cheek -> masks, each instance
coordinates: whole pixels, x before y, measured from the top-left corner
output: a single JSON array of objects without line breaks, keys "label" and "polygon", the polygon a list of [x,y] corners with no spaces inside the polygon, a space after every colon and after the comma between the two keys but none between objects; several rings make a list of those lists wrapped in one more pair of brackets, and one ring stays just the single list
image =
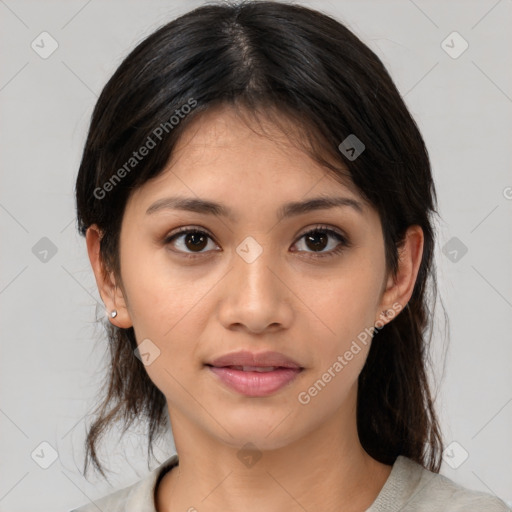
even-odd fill
[{"label": "cheek", "polygon": [[371,344],[376,306],[380,289],[380,274],[363,265],[356,265],[337,279],[331,279],[322,290],[310,296],[309,303],[319,318],[309,314],[309,337],[315,340],[314,361],[314,370],[298,397],[301,404],[311,403],[319,415],[336,407],[345,400],[357,384],[358,377],[365,363]]},{"label": "cheek", "polygon": [[[196,341],[204,327],[204,305],[200,300],[205,294],[200,287],[187,283],[187,288],[177,285],[176,279],[172,281],[144,277],[141,273],[135,275],[132,294],[127,290],[131,300],[132,318],[137,343],[150,348],[148,352],[156,354],[149,365],[144,366],[149,377],[155,385],[167,397],[183,397],[183,387],[188,389],[192,366],[202,367],[198,359]],[[183,406],[187,405],[185,399]]]},{"label": "cheek", "polygon": [[318,396],[315,400],[318,407],[329,407],[342,401],[357,382],[358,377],[365,363],[371,345],[375,315],[379,300],[382,280],[383,264],[360,254],[358,258],[347,259],[336,278],[327,279],[322,288],[314,287],[316,291],[309,298],[310,307],[319,317],[309,314],[310,336],[315,339],[315,369],[314,376],[308,384],[313,386],[311,397]]},{"label": "cheek", "polygon": [[[123,280],[129,300],[129,311],[138,345],[143,344],[141,348],[150,353],[151,364],[144,365],[147,373],[156,386],[164,392],[163,386],[173,386],[184,379],[180,376],[191,362],[197,360],[194,340],[198,339],[198,334],[203,328],[204,305],[201,301],[207,291],[200,281],[192,280],[175,271],[171,273],[170,266],[159,253],[164,251],[140,251],[131,252],[127,249],[122,264]],[[175,376],[176,382],[169,375]]]},{"label": "cheek", "polygon": [[332,277],[325,281],[321,287],[312,281],[310,283],[309,304],[320,320],[314,323],[322,325],[324,331],[339,340],[339,343],[345,343],[358,335],[362,331],[374,325],[376,310],[379,304],[383,270],[378,262],[366,260],[362,258],[354,259],[340,270],[339,275]]},{"label": "cheek", "polygon": [[145,337],[152,336],[159,340],[164,341],[183,321],[205,293],[202,289],[201,280],[193,278],[192,274],[180,270],[170,262],[170,258],[165,249],[142,244],[138,247],[132,247],[127,243],[123,249],[122,266],[123,279],[129,299],[129,311],[135,330]]}]

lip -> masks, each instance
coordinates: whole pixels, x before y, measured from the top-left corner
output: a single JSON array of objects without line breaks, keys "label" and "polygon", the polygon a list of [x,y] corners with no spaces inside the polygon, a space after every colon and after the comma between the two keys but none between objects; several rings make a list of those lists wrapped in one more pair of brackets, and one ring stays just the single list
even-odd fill
[{"label": "lip", "polygon": [[241,394],[252,397],[262,397],[270,395],[276,392],[294,380],[303,369],[299,368],[288,368],[280,367],[272,371],[263,372],[238,370],[228,367],[219,367],[209,366],[208,369],[220,379],[228,387]]},{"label": "lip", "polygon": [[229,353],[208,362],[206,364],[213,367],[240,366],[267,367],[279,367],[298,370],[302,369],[301,365],[292,359],[279,352],[269,351],[255,353],[245,350]]},{"label": "lip", "polygon": [[[220,381],[233,390],[244,395],[254,397],[261,397],[271,395],[290,383],[304,370],[296,361],[279,352],[269,351],[255,353],[243,350],[223,355],[205,364],[208,368]],[[275,367],[273,371],[257,371],[232,368],[233,366],[262,368]]]}]

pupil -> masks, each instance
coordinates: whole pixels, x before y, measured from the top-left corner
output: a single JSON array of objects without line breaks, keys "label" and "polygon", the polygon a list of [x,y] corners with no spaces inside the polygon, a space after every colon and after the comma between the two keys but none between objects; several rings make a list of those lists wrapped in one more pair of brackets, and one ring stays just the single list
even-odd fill
[{"label": "pupil", "polygon": [[[192,250],[194,249],[203,250],[206,245],[206,237],[199,233],[188,233],[190,234],[186,235],[185,242],[187,246],[187,248]],[[191,244],[188,243],[191,241]]]},{"label": "pupil", "polygon": [[[319,232],[315,232],[315,233],[308,235],[306,239],[306,243],[307,243],[309,248],[312,249],[317,250],[321,250],[325,248],[327,244],[327,235],[324,233]],[[319,238],[320,238],[322,239],[320,243],[314,241]],[[312,242],[312,246],[309,246],[309,242]]]}]

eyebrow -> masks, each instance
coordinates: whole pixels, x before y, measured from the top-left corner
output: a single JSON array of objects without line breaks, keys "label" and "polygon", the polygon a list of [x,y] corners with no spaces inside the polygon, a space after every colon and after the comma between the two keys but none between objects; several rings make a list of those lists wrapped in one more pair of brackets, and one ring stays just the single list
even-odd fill
[{"label": "eyebrow", "polygon": [[[209,200],[176,196],[163,198],[156,201],[147,209],[146,214],[149,215],[161,210],[172,209],[187,211],[202,214],[207,214],[221,217],[225,217],[235,221],[236,217],[231,209],[224,205]],[[340,207],[350,207],[360,214],[364,213],[362,203],[354,199],[345,197],[330,197],[320,196],[303,201],[286,203],[280,207],[277,213],[277,219],[280,220],[318,210],[335,208]]]}]

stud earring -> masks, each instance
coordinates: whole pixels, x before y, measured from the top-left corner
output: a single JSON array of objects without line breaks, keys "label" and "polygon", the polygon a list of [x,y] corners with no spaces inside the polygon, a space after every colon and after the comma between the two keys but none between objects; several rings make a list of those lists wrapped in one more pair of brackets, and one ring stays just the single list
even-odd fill
[{"label": "stud earring", "polygon": [[117,311],[115,310],[113,310],[110,315],[113,319],[114,318],[117,316]]}]

